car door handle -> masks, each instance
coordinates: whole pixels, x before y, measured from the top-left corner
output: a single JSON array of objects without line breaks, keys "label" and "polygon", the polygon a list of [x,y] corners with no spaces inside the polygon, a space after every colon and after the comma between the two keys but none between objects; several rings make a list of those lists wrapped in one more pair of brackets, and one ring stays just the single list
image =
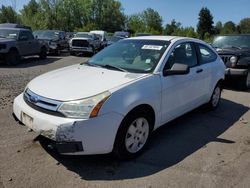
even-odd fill
[{"label": "car door handle", "polygon": [[200,69],[196,70],[196,73],[200,73],[203,72],[203,69]]}]

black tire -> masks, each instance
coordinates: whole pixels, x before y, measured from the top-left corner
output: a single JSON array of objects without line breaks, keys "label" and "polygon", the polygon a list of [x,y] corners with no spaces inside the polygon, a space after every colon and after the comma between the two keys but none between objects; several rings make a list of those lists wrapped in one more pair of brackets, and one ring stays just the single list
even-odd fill
[{"label": "black tire", "polygon": [[43,46],[40,51],[39,57],[41,58],[39,59],[46,59],[47,57],[47,48],[44,46]]},{"label": "black tire", "polygon": [[248,71],[248,74],[240,78],[239,79],[239,89],[243,90],[247,90],[250,89],[250,68]]},{"label": "black tire", "polygon": [[94,47],[92,45],[92,55],[95,55],[96,53],[96,51]]},{"label": "black tire", "polygon": [[71,51],[70,50],[70,55],[74,56],[75,54],[75,52]]},{"label": "black tire", "polygon": [[[150,114],[147,113],[142,110],[135,110],[137,111],[133,111],[126,116],[123,120],[119,128],[117,133],[113,151],[117,158],[122,160],[131,159],[136,157],[142,153],[147,145],[153,129],[153,118],[151,118]],[[149,123],[144,123],[143,126],[148,126],[148,134],[145,133],[145,136],[143,130],[142,132],[137,129],[135,135],[130,134],[130,137],[129,135],[129,131],[128,131],[131,126],[134,125],[135,120],[139,120],[137,119],[142,119],[147,121]],[[138,151],[134,152],[130,152],[128,148],[133,147],[135,143],[132,143],[131,146],[126,146],[126,138],[128,142],[129,137],[135,141],[137,140],[137,146],[141,147]],[[139,136],[145,137],[143,138],[147,138],[143,140],[146,142],[141,146],[139,146]],[[136,128],[139,128],[138,124]]]},{"label": "black tire", "polygon": [[7,53],[5,58],[6,64],[11,66],[19,64],[20,60],[20,56],[17,50],[13,49],[11,50]]},{"label": "black tire", "polygon": [[56,49],[55,51],[55,55],[60,56],[61,54],[61,53],[60,49]]},{"label": "black tire", "polygon": [[220,83],[217,83],[217,84],[214,89],[211,97],[209,102],[206,105],[207,109],[210,110],[215,110],[218,106],[220,102],[221,96],[222,87]]}]

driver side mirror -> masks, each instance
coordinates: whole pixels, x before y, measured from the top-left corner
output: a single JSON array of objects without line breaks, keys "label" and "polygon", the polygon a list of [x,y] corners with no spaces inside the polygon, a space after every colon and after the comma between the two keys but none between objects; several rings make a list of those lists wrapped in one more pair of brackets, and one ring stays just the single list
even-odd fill
[{"label": "driver side mirror", "polygon": [[174,64],[173,65],[171,69],[167,69],[163,70],[163,76],[176,75],[184,75],[189,73],[190,71],[190,69],[188,65],[176,63]]}]

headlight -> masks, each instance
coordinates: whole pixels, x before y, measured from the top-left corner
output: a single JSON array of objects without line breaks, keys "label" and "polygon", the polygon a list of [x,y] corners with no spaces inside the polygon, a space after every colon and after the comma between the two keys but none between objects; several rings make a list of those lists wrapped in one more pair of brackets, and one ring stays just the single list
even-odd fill
[{"label": "headlight", "polygon": [[238,59],[237,58],[236,56],[232,56],[231,58],[230,56],[230,63],[235,64],[236,64]]},{"label": "headlight", "polygon": [[112,94],[108,91],[107,91],[100,94],[87,98],[81,100],[66,102],[61,105],[58,110],[59,112],[63,114],[67,117],[81,119],[86,119],[90,118],[95,117],[97,116],[99,111],[104,103],[109,97]]}]

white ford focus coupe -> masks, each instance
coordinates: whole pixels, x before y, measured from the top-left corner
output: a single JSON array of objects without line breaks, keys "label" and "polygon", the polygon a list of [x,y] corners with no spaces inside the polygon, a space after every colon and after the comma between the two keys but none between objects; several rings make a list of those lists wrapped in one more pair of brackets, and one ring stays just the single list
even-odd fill
[{"label": "white ford focus coupe", "polygon": [[153,131],[162,125],[204,104],[211,109],[217,108],[220,100],[222,83],[224,78],[225,68],[223,61],[209,45],[197,39],[168,36],[147,36],[124,39],[103,50],[84,63],[63,68],[44,74],[32,80],[25,89],[14,101],[13,109],[15,118],[34,131],[54,141],[54,146],[61,154],[76,155],[101,154],[113,152],[119,157],[125,159],[135,157],[143,151]]}]

